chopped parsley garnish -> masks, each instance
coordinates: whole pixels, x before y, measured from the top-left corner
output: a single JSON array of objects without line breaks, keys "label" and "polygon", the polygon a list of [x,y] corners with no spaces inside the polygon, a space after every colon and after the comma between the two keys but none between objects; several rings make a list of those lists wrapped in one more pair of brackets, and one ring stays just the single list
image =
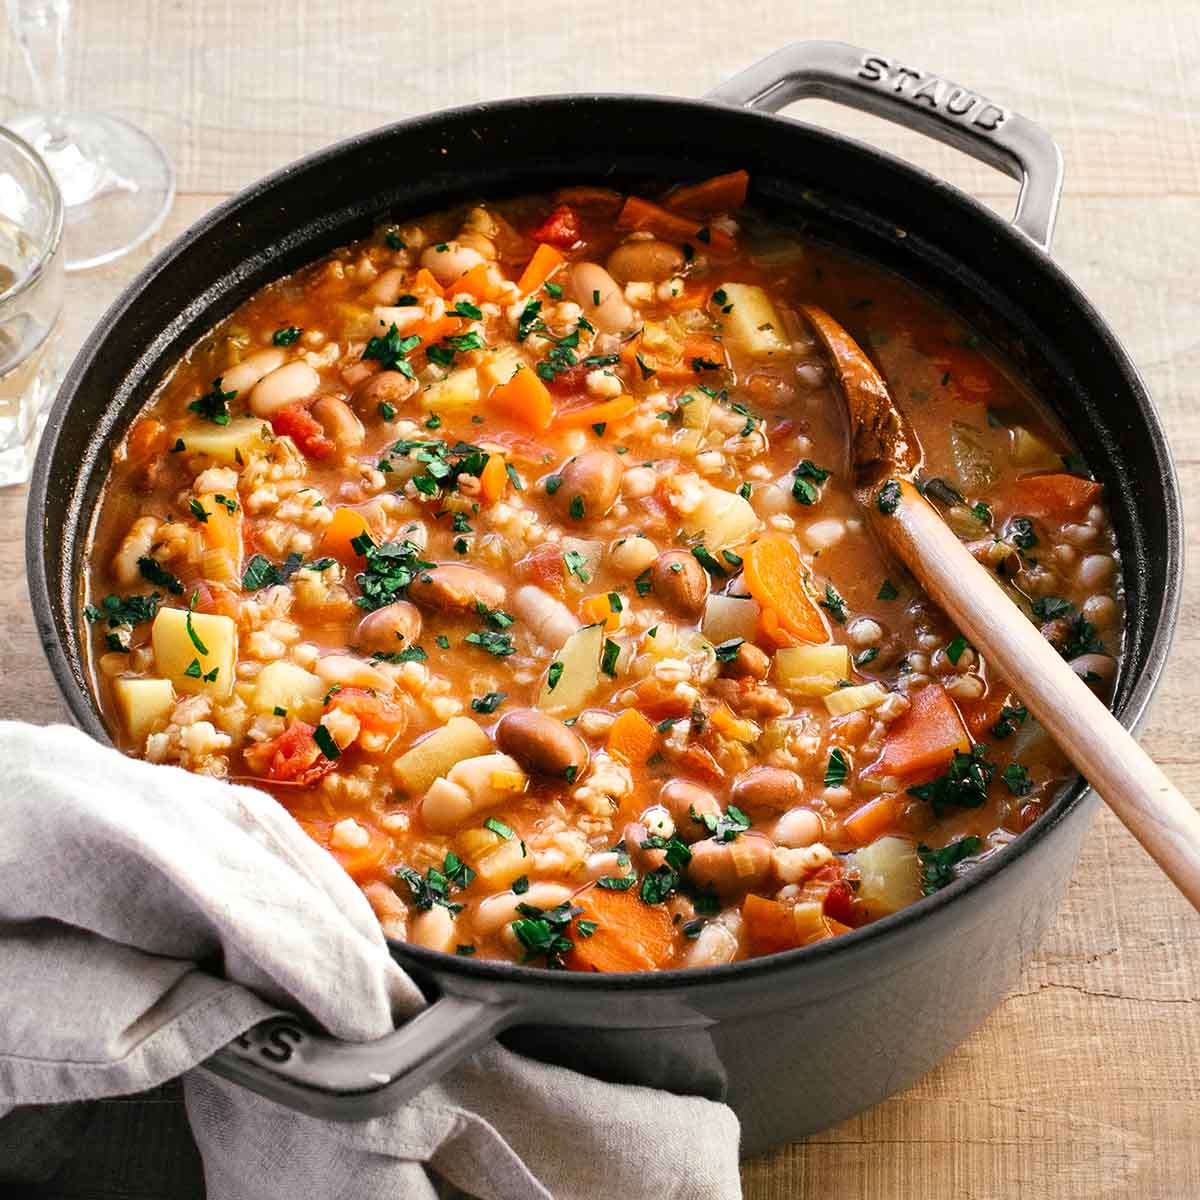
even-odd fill
[{"label": "chopped parsley garnish", "polygon": [[390,230],[384,234],[384,241],[386,246],[393,251],[398,251],[407,248],[407,243],[394,231]]},{"label": "chopped parsley garnish", "polygon": [[516,648],[512,641],[512,635],[485,628],[485,630],[470,633],[464,638],[465,643],[475,646],[496,657],[504,657],[516,653]]},{"label": "chopped parsley garnish", "polygon": [[607,594],[610,611],[614,613],[619,613],[623,611],[623,603],[619,594],[615,592],[611,592]]},{"label": "chopped parsley garnish", "polygon": [[453,309],[450,309],[448,315],[464,318],[470,320],[481,320],[483,315],[481,309],[473,303],[458,298]]},{"label": "chopped parsley garnish", "polygon": [[944,814],[946,807],[951,805],[966,808],[980,807],[986,802],[988,789],[997,766],[985,758],[986,748],[977,744],[969,753],[955,752],[951,765],[945,773],[928,783],[908,788],[907,793],[921,800],[931,802],[935,818],[940,819]]},{"label": "chopped parsley garnish", "polygon": [[692,555],[709,574],[717,578],[723,578],[727,575],[727,571],[705,546],[701,544],[692,548]]},{"label": "chopped parsley garnish", "polygon": [[408,662],[415,662],[426,661],[428,657],[427,653],[420,645],[413,645],[402,650],[396,651],[376,651],[371,654],[371,662],[386,662],[400,664]]},{"label": "chopped parsley garnish", "polygon": [[571,498],[569,505],[569,514],[573,520],[581,520],[585,515],[585,505],[582,495],[576,495]]},{"label": "chopped parsley garnish", "polygon": [[378,411],[383,420],[390,422],[396,417],[396,408],[389,402],[383,401],[378,404]]},{"label": "chopped parsley garnish", "polygon": [[885,515],[893,515],[898,507],[901,497],[901,491],[900,484],[895,480],[889,478],[880,488],[876,494],[876,502],[878,510]]},{"label": "chopped parsley garnish", "polygon": [[337,560],[332,557],[324,557],[304,566],[306,570],[323,571],[335,564]]},{"label": "chopped parsley garnish", "polygon": [[1019,763],[1013,762],[1005,767],[1002,773],[1002,778],[1012,794],[1018,797],[1028,794],[1033,785],[1029,777],[1027,769]]},{"label": "chopped parsley garnish", "polygon": [[200,501],[196,499],[191,499],[188,506],[191,513],[200,523],[205,524],[209,521],[210,512],[204,508]]},{"label": "chopped parsley garnish", "polygon": [[110,628],[126,625],[133,626],[153,620],[157,613],[162,596],[157,592],[150,595],[130,595],[123,599],[116,595],[109,595],[103,598],[98,607],[89,605],[84,608],[85,618],[93,624],[104,619]]},{"label": "chopped parsley garnish", "polygon": [[415,869],[405,866],[399,867],[395,872],[396,884],[403,883],[407,885],[413,905],[419,911],[429,911],[436,905],[446,908],[451,914],[457,914],[464,906],[451,900],[451,888],[465,889],[475,877],[475,872],[453,854],[447,854],[442,871],[435,867],[428,868],[424,877]]},{"label": "chopped parsley garnish", "polygon": [[426,429],[433,431],[441,427],[442,421],[440,415],[435,412],[428,417],[423,424]]},{"label": "chopped parsley garnish", "polygon": [[198,659],[193,659],[189,666],[184,670],[184,674],[189,677],[201,679],[205,682],[215,682],[218,676],[219,668],[214,668],[205,674]]},{"label": "chopped parsley garnish", "polygon": [[666,863],[643,875],[639,892],[640,899],[647,904],[663,903],[678,887],[680,877],[678,872]]},{"label": "chopped parsley garnish", "polygon": [[204,419],[220,426],[228,425],[231,419],[227,402],[237,397],[236,389],[226,392],[222,390],[222,377],[217,377],[213,383],[212,389],[188,405],[188,410],[198,414]]},{"label": "chopped parsley garnish", "polygon": [[214,497],[215,502],[225,508],[229,514],[235,513],[238,509],[238,502],[221,494],[215,494]]},{"label": "chopped parsley garnish", "polygon": [[834,748],[830,753],[824,777],[824,786],[828,788],[841,787],[845,780],[848,772],[848,763],[844,753],[840,748]]},{"label": "chopped parsley garnish", "polygon": [[1028,716],[1028,711],[1023,705],[1002,707],[997,720],[990,728],[991,735],[997,739],[1002,740],[1012,735],[1019,726],[1023,725]]},{"label": "chopped parsley garnish", "polygon": [[439,648],[444,650],[449,648],[450,643],[448,637],[444,635],[439,635],[435,638],[435,642]]},{"label": "chopped parsley garnish", "polygon": [[530,884],[527,875],[521,875],[511,883],[511,891],[517,895],[522,895],[528,892]]},{"label": "chopped parsley garnish", "polygon": [[952,883],[956,877],[955,866],[963,860],[978,852],[982,844],[979,836],[969,835],[949,844],[942,849],[932,849],[923,843],[919,843],[917,849],[922,866],[921,882],[923,895],[930,895]]},{"label": "chopped parsley garnish", "polygon": [[587,565],[587,558],[582,552],[572,549],[568,549],[563,556],[564,563],[569,573],[576,576],[583,583],[589,582],[590,577],[586,569]]},{"label": "chopped parsley garnish", "polygon": [[966,638],[960,634],[955,637],[948,645],[946,651],[946,656],[953,665],[957,666],[964,652],[969,648],[969,644]]},{"label": "chopped parsley garnish", "polygon": [[362,358],[378,361],[384,369],[396,370],[409,378],[416,379],[415,373],[406,356],[420,344],[421,340],[418,336],[401,337],[397,327],[393,322],[385,335],[370,338],[363,352]]},{"label": "chopped parsley garnish", "polygon": [[745,638],[735,637],[718,644],[714,648],[717,661],[724,663],[733,662],[737,657],[738,651],[745,642]]},{"label": "chopped parsley garnish", "polygon": [[547,495],[553,495],[558,491],[562,483],[561,475],[551,475],[545,478],[544,485]]},{"label": "chopped parsley garnish", "polygon": [[468,957],[473,956],[476,952],[476,945],[468,943],[456,944],[455,953],[457,956]]},{"label": "chopped parsley garnish", "polygon": [[729,804],[724,814],[717,816],[709,813],[699,814],[693,806],[688,807],[691,819],[704,826],[717,843],[726,843],[734,841],[742,833],[751,827],[751,822],[747,815],[735,805]]},{"label": "chopped parsley garnish", "polygon": [[637,576],[634,582],[637,593],[639,597],[644,597],[649,594],[652,588],[652,582],[650,576],[650,569],[648,568]]},{"label": "chopped parsley garnish", "polygon": [[192,616],[198,601],[198,592],[194,592],[185,617],[185,626],[186,632],[193,646],[199,655],[208,656],[209,650],[196,632],[193,625]]},{"label": "chopped parsley garnish", "polygon": [[974,517],[979,521],[986,526],[990,526],[992,522],[992,513],[991,508],[984,502],[980,501],[972,506],[971,511]]},{"label": "chopped parsley garnish", "polygon": [[505,471],[515,491],[523,491],[525,486],[523,481],[518,473],[511,463],[505,463]]},{"label": "chopped parsley garnish", "polygon": [[294,326],[281,328],[274,331],[272,339],[274,345],[284,347],[289,346],[299,339],[302,333],[302,329]]},{"label": "chopped parsley garnish", "polygon": [[458,887],[465,889],[476,877],[476,872],[462,860],[459,856],[452,852],[447,852],[443,864],[443,871],[446,877]]},{"label": "chopped parsley garnish", "polygon": [[868,665],[879,656],[879,647],[869,647],[854,657],[854,662],[856,666],[861,667]]},{"label": "chopped parsley garnish", "polygon": [[744,499],[749,500],[752,492],[752,485],[748,482],[743,482],[737,490],[737,494]]},{"label": "chopped parsley garnish", "polygon": [[553,691],[557,685],[560,679],[564,669],[564,664],[560,661],[556,660],[549,665],[547,677],[547,691]]},{"label": "chopped parsley garnish", "polygon": [[832,584],[826,583],[824,597],[818,602],[821,607],[826,609],[838,624],[844,624],[847,616],[847,610],[845,601]]},{"label": "chopped parsley garnish", "polygon": [[488,692],[483,697],[472,699],[471,707],[476,713],[487,714],[494,713],[499,706],[506,698],[506,692]]},{"label": "chopped parsley garnish", "polygon": [[1031,602],[1031,611],[1036,618],[1045,622],[1051,621],[1067,615],[1073,608],[1072,604],[1064,598],[1053,596],[1044,596]]},{"label": "chopped parsley garnish", "polygon": [[472,331],[465,334],[447,336],[436,345],[427,348],[427,357],[429,361],[444,368],[448,368],[452,365],[456,354],[485,348],[485,344],[477,332]]},{"label": "chopped parsley garnish", "polygon": [[1060,651],[1064,658],[1072,659],[1084,654],[1104,652],[1104,646],[1096,636],[1094,626],[1081,614],[1076,614],[1071,620],[1068,629],[1068,635]]},{"label": "chopped parsley garnish", "polygon": [[511,840],[514,836],[513,830],[495,817],[487,817],[483,823],[484,828],[485,828],[506,840]]},{"label": "chopped parsley garnish", "polygon": [[431,569],[434,564],[422,560],[422,549],[407,539],[400,543],[384,543],[377,546],[371,541],[364,547],[354,546],[357,552],[366,556],[365,570],[355,577],[362,594],[355,602],[358,606],[371,610],[383,607],[400,598],[420,571]]},{"label": "chopped parsley garnish", "polygon": [[713,360],[708,359],[702,356],[698,356],[691,359],[691,367],[693,372],[698,374],[707,371],[721,370],[722,364]]},{"label": "chopped parsley garnish", "polygon": [[792,471],[795,476],[792,489],[792,495],[800,503],[807,506],[814,504],[819,497],[817,486],[829,478],[830,472],[817,466],[806,458]]},{"label": "chopped parsley garnish", "polygon": [[137,561],[139,572],[148,582],[165,588],[173,594],[179,595],[183,593],[183,586],[179,579],[154,559],[147,556],[141,556]]},{"label": "chopped parsley garnish", "polygon": [[621,647],[615,641],[606,638],[604,642],[601,663],[601,669],[605,674],[615,678],[617,672],[616,667]]},{"label": "chopped parsley garnish", "polygon": [[599,926],[597,922],[589,920],[580,919],[576,923],[576,932],[579,937],[585,939],[590,938],[595,933]]},{"label": "chopped parsley garnish", "polygon": [[888,601],[896,599],[899,595],[899,591],[890,580],[885,579],[880,587],[876,597],[879,600]]},{"label": "chopped parsley garnish", "polygon": [[1030,550],[1039,543],[1031,518],[1024,516],[1015,516],[1008,523],[1008,530],[1009,540],[1021,550]]},{"label": "chopped parsley garnish", "polygon": [[501,609],[490,609],[481,601],[476,601],[475,609],[478,614],[487,624],[499,629],[507,629],[515,623],[515,617]]},{"label": "chopped parsley garnish", "polygon": [[341,752],[328,728],[322,724],[318,724],[313,731],[313,739],[325,757],[330,760],[335,760],[340,757]]},{"label": "chopped parsley garnish", "polygon": [[548,911],[523,902],[516,907],[522,918],[513,921],[511,927],[523,948],[523,963],[544,957],[546,967],[553,969],[564,968],[563,955],[573,949],[574,943],[567,933],[573,920],[584,912],[582,908],[565,902]]},{"label": "chopped parsley garnish", "polygon": [[543,288],[550,297],[554,299],[560,299],[563,294],[563,289],[561,285],[551,282],[547,282],[543,284]]},{"label": "chopped parsley garnish", "polygon": [[649,380],[657,373],[655,369],[648,366],[640,351],[635,353],[635,360],[640,371],[643,380]]},{"label": "chopped parsley garnish", "polygon": [[631,874],[623,876],[605,876],[597,879],[596,886],[602,890],[619,891],[627,891],[637,883],[637,875]]},{"label": "chopped parsley garnish", "polygon": [[527,303],[519,316],[516,334],[517,342],[524,342],[530,334],[542,325],[539,315],[542,307],[542,301],[530,299]]},{"label": "chopped parsley garnish", "polygon": [[277,567],[261,554],[255,554],[248,563],[243,573],[242,588],[246,591],[257,591],[269,586],[286,583],[302,564],[302,555],[294,552],[287,556],[286,560]]}]

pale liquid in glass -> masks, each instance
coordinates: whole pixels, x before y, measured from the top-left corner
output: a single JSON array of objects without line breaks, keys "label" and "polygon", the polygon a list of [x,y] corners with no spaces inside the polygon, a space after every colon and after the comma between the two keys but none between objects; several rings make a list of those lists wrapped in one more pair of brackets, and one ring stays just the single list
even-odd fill
[{"label": "pale liquid in glass", "polygon": [[15,225],[0,215],[0,486],[24,482],[30,473],[40,420],[45,414],[56,377],[55,326],[36,314],[22,310],[22,296],[13,297],[7,304],[3,304],[3,294],[25,277],[37,259],[37,246]]}]

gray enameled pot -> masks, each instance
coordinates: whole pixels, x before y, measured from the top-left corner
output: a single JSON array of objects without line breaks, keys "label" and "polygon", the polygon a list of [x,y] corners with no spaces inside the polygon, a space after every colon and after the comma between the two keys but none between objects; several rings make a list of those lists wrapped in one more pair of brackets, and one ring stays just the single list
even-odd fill
[{"label": "gray enameled pot", "polygon": [[[391,219],[443,208],[472,197],[495,197],[587,181],[632,188],[746,167],[752,177],[751,202],[775,219],[897,271],[963,314],[1022,368],[1074,436],[1106,488],[1119,536],[1128,597],[1125,657],[1115,703],[1124,724],[1138,721],[1160,673],[1176,616],[1182,565],[1181,503],[1165,436],[1138,373],[1102,320],[1047,255],[1063,171],[1056,146],[1037,126],[969,90],[876,55],[835,43],[801,43],[780,51],[700,101],[634,96],[567,96],[500,102],[426,116],[356,137],[286,168],[224,204],[173,243],[123,292],[78,355],[56,400],[36,465],[27,526],[28,577],[41,640],[72,715],[94,737],[107,740],[85,669],[78,601],[88,535],[113,449],[153,389],[186,348],[260,286]],[[334,1042],[288,1018],[266,1023],[212,1058],[210,1069],[303,1111],[348,1121],[389,1110],[495,1036],[512,1048],[606,1078],[726,1099],[741,1118],[746,1155],[844,1119],[914,1081],[962,1041],[1002,999],[1057,909],[1096,800],[1079,780],[1012,846],[939,894],[863,929],[805,949],[704,971],[628,976],[585,976],[455,958],[395,943],[394,954],[426,990],[432,1004],[388,1039],[355,1047]],[[936,178],[862,144],[771,114],[792,99],[815,95],[839,100],[935,135],[1023,181],[1013,225]]]}]

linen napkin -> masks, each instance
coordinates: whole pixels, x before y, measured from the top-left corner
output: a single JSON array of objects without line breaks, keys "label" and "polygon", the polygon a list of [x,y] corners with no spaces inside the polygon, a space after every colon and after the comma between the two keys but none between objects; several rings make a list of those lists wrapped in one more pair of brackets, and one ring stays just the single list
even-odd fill
[{"label": "linen napkin", "polygon": [[581,1199],[602,1195],[710,1200],[739,1196],[737,1119],[728,1107],[710,1100],[597,1081],[568,1070],[528,1060],[493,1044],[390,1115],[347,1125],[302,1116],[194,1067],[253,1024],[280,1011],[304,1012],[335,1037],[362,1041],[382,1036],[424,1003],[417,988],[391,957],[366,899],[333,859],[309,839],[283,808],[264,792],[126,758],[71,728],[0,723],[0,1117],[17,1106],[53,1104],[142,1091],[182,1074],[189,1120],[202,1157],[209,1200],[372,1200],[377,1197],[435,1198],[434,1175],[482,1200]]}]

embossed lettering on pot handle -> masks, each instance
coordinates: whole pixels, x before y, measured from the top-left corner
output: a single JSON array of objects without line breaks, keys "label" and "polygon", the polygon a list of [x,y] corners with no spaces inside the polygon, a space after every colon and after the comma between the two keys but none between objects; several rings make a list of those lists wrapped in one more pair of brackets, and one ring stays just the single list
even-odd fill
[{"label": "embossed lettering on pot handle", "polygon": [[1021,188],[1013,224],[1043,249],[1049,250],[1063,181],[1062,155],[1055,141],[1039,125],[963,86],[890,58],[839,42],[811,41],[789,45],[743,71],[707,95],[710,100],[774,112],[797,99],[815,97],[842,103],[874,114],[943,141],[1021,181]]},{"label": "embossed lettering on pot handle", "polygon": [[359,1043],[340,1041],[310,1031],[292,1017],[276,1017],[260,1023],[230,1043],[203,1064],[209,1070],[291,1109],[326,1119],[350,1121],[382,1115],[399,1107],[510,1025],[517,1019],[515,1009],[490,1001],[444,994],[392,1033],[374,1041]]}]

